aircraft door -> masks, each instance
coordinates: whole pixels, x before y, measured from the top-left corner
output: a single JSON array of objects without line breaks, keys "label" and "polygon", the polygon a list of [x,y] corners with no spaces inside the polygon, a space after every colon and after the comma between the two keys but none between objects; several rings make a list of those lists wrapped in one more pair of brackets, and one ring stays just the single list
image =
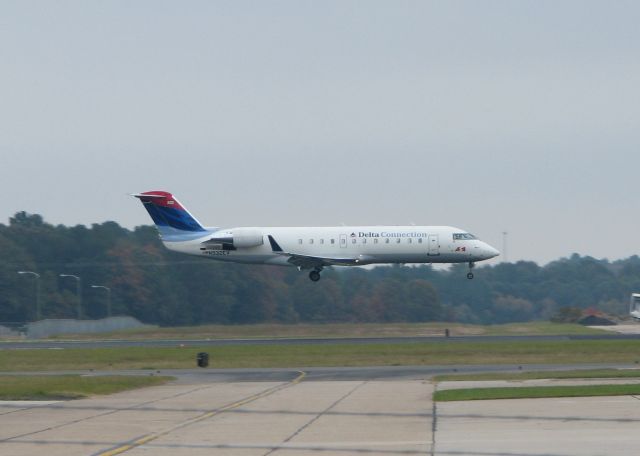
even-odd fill
[{"label": "aircraft door", "polygon": [[436,256],[440,255],[440,254],[439,247],[440,249],[439,240],[439,236],[437,235],[428,235],[428,255],[431,256]]},{"label": "aircraft door", "polygon": [[340,240],[339,238],[340,248],[346,248],[347,246],[347,235],[345,234],[340,234]]}]

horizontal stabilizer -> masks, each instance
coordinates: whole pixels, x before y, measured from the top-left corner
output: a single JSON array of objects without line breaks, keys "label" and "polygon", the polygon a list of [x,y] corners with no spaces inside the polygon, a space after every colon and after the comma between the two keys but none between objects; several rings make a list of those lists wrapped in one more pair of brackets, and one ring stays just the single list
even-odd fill
[{"label": "horizontal stabilizer", "polygon": [[141,199],[148,199],[161,198],[165,198],[165,196],[157,194],[148,194],[141,193],[137,194],[128,194],[131,196]]}]

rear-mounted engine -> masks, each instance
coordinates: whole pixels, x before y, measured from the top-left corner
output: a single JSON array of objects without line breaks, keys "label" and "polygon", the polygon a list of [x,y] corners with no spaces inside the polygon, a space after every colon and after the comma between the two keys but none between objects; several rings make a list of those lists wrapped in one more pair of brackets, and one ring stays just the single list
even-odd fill
[{"label": "rear-mounted engine", "polygon": [[243,228],[226,231],[221,233],[214,233],[213,237],[202,243],[205,247],[201,249],[222,250],[233,250],[247,248],[258,247],[264,243],[263,235],[260,230]]}]

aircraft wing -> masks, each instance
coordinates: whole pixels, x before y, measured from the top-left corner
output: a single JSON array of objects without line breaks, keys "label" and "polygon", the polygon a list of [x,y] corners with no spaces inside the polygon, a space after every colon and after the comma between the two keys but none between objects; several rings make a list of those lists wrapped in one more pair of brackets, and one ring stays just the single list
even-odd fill
[{"label": "aircraft wing", "polygon": [[358,258],[344,258],[322,257],[311,256],[287,252],[284,252],[283,250],[271,235],[267,235],[273,252],[277,254],[289,257],[287,261],[301,269],[310,269],[327,266],[337,265],[346,266],[352,266],[360,264],[361,260]]}]

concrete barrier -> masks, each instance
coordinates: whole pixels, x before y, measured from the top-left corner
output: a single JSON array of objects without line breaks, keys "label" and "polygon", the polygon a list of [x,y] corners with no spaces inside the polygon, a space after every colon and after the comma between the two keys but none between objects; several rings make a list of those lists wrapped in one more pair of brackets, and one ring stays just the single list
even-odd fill
[{"label": "concrete barrier", "polygon": [[118,317],[113,317],[97,320],[52,319],[43,320],[26,324],[26,334],[29,339],[45,338],[53,335],[66,334],[100,333],[148,327],[152,327],[152,325],[147,325],[130,316],[122,316]]},{"label": "concrete barrier", "polygon": [[18,331],[14,329],[4,326],[0,326],[0,338],[20,338],[22,334]]}]

